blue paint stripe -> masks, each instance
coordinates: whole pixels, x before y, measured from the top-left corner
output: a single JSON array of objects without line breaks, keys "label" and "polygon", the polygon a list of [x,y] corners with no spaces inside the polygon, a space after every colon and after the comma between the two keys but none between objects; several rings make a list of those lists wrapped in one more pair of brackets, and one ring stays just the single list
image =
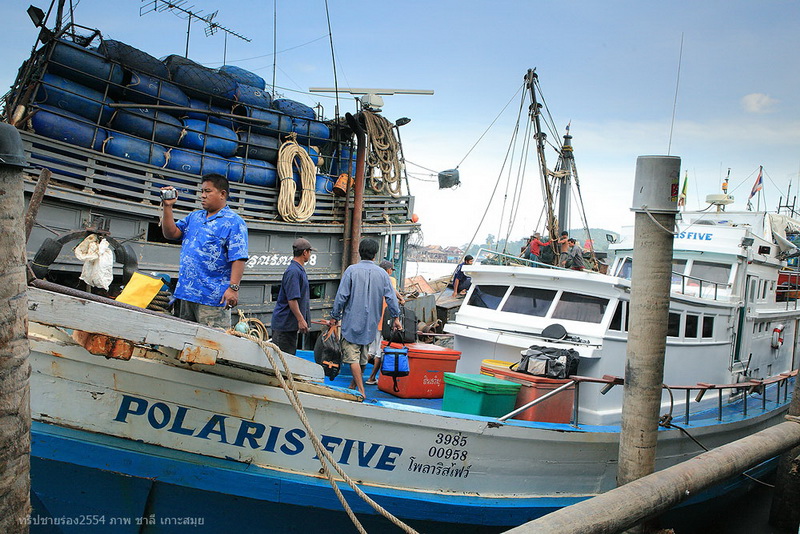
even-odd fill
[{"label": "blue paint stripe", "polygon": [[[178,451],[134,441],[65,428],[34,421],[32,428],[32,455],[38,458],[74,464],[126,476],[154,479],[156,483],[166,483],[206,491],[278,503],[305,506],[313,502],[315,507],[337,511],[341,510],[341,506],[327,480],[287,473],[230,460],[225,460]],[[491,498],[410,491],[379,487],[364,487],[364,491],[385,508],[400,518],[487,525],[517,525],[582,500],[587,497]],[[371,507],[365,503],[345,484],[339,484],[355,513],[375,514]]]}]

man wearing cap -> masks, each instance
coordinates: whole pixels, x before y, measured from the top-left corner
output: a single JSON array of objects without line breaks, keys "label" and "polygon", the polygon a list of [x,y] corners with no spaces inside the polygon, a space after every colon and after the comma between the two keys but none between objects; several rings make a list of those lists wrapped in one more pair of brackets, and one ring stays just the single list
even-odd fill
[{"label": "man wearing cap", "polygon": [[297,238],[293,244],[293,258],[283,275],[282,281],[272,318],[272,340],[282,351],[293,355],[296,353],[298,333],[307,333],[309,329],[308,324],[310,312],[310,295],[308,278],[304,266],[310,258],[313,249],[309,241],[303,238]]},{"label": "man wearing cap", "polygon": [[380,246],[374,239],[363,239],[359,246],[360,262],[349,266],[344,272],[336,294],[329,324],[334,327],[340,320],[342,324],[342,365],[349,365],[353,376],[350,387],[355,388],[364,396],[363,371],[368,361],[368,348],[375,338],[384,299],[386,300],[388,312],[394,319],[394,329],[401,329],[400,314],[397,298],[391,284],[389,274],[373,262]]},{"label": "man wearing cap", "polygon": [[[543,242],[541,239],[541,235],[539,232],[535,232],[531,238],[529,246],[530,253],[529,256],[530,261],[540,262],[541,248],[550,244],[550,240]],[[535,267],[538,265],[534,264],[533,266]]]}]

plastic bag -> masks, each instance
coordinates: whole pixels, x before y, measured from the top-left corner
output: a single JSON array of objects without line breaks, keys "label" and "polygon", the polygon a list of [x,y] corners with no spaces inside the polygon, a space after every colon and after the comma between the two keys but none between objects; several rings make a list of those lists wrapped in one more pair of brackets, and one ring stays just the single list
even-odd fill
[{"label": "plastic bag", "polygon": [[339,325],[330,327],[317,338],[314,348],[314,355],[316,363],[322,366],[324,371],[325,376],[332,380],[336,378],[340,371],[342,358],[340,340]]},{"label": "plastic bag", "polygon": [[105,238],[101,238],[98,243],[98,236],[95,234],[90,234],[75,248],[74,252],[77,259],[84,262],[81,274],[79,278],[91,286],[108,290],[113,278],[113,268],[114,256],[109,244]]},{"label": "plastic bag", "polygon": [[154,278],[138,273],[134,273],[130,280],[116,300],[124,303],[143,308],[147,307],[162,287],[164,281],[160,278]]}]

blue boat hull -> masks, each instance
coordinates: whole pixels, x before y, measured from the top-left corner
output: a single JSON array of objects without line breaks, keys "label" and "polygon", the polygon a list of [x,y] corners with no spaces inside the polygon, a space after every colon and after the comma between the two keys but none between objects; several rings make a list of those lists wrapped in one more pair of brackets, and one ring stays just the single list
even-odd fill
[{"label": "blue boat hull", "polygon": [[[33,512],[31,518],[31,533],[48,533],[117,532],[173,532],[192,527],[207,532],[229,532],[234,525],[237,533],[254,532],[277,533],[314,531],[324,524],[326,533],[352,533],[354,527],[343,511],[330,486],[324,479],[315,480],[232,461],[189,454],[142,443],[34,422],[32,429],[31,475]],[[419,531],[457,534],[500,532],[584,499],[575,496],[516,499],[498,499],[441,495],[421,500],[419,493],[375,488],[369,488],[368,494],[381,505]],[[339,486],[368,532],[383,532],[395,527],[378,515],[344,485]],[[753,485],[752,479],[740,476],[696,496],[681,506],[690,506]],[[773,470],[776,463],[771,460],[749,471],[750,476],[761,477]]]}]

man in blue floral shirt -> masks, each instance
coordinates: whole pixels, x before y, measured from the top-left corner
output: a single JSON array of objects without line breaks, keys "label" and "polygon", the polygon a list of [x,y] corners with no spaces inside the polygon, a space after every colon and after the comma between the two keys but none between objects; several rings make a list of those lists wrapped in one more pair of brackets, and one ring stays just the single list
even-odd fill
[{"label": "man in blue floral shirt", "polygon": [[[179,317],[213,327],[226,328],[231,326],[231,309],[238,304],[238,291],[248,254],[248,238],[246,225],[242,218],[227,207],[229,188],[228,180],[220,174],[203,175],[201,187],[201,205],[203,209],[194,211],[176,224],[173,213],[173,207],[177,199],[167,199],[163,201],[164,214],[161,228],[166,239],[182,241],[179,275],[175,296],[181,300]],[[170,186],[162,189],[174,189]]]}]

